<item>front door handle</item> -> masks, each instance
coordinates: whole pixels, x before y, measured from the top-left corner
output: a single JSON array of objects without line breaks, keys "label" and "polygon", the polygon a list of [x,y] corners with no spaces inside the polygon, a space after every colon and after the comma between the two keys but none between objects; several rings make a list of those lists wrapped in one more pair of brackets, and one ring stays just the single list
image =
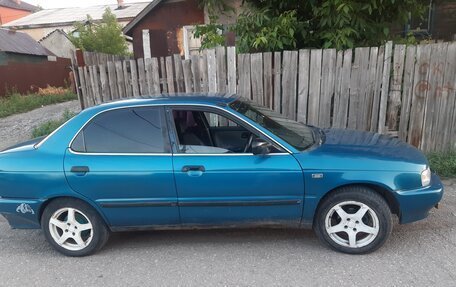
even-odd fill
[{"label": "front door handle", "polygon": [[203,166],[185,166],[182,168],[182,172],[197,171],[203,172],[205,171],[205,167]]},{"label": "front door handle", "polygon": [[90,171],[88,166],[73,166],[70,171],[73,173],[81,174],[85,174],[89,172]]}]

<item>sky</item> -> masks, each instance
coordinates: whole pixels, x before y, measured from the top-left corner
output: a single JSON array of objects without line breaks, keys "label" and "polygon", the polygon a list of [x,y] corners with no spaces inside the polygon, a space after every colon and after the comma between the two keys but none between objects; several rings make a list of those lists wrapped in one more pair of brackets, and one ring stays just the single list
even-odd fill
[{"label": "sky", "polygon": [[[118,0],[25,0],[25,2],[35,5],[39,5],[46,9],[54,8],[69,7],[84,7],[97,5],[110,4],[116,4]],[[149,2],[152,0],[125,0],[124,3],[145,2]]]}]

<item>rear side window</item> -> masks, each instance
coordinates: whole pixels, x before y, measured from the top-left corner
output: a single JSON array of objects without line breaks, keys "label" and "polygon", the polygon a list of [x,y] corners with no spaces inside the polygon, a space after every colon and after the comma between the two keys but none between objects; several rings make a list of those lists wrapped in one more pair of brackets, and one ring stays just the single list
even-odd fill
[{"label": "rear side window", "polygon": [[87,125],[81,131],[72,143],[71,149],[78,152],[97,153],[164,153],[167,149],[163,127],[161,109],[156,107],[150,108],[122,109],[105,112],[97,116]]}]

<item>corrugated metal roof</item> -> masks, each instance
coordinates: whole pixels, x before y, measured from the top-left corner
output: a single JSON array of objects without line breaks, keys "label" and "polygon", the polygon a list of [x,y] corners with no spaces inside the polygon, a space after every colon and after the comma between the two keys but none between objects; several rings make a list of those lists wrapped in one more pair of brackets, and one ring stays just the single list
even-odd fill
[{"label": "corrugated metal roof", "polygon": [[69,24],[71,25],[75,22],[83,21],[87,19],[87,15],[89,15],[95,20],[100,20],[107,7],[110,8],[112,12],[116,15],[117,19],[133,19],[151,2],[143,2],[141,3],[127,3],[123,9],[118,9],[117,5],[102,5],[87,7],[60,8],[54,9],[46,9],[8,23],[3,26],[6,27],[16,27],[20,28],[23,27],[58,26],[62,24]]},{"label": "corrugated metal roof", "polygon": [[0,29],[0,51],[7,52],[23,54],[45,56],[49,56],[54,54],[48,50],[32,38],[27,34],[4,29]]},{"label": "corrugated metal roof", "polygon": [[28,11],[32,12],[40,10],[39,9],[39,7],[35,6],[23,1],[19,2],[21,3],[19,5],[16,1],[10,0],[0,0],[0,6],[9,8],[14,9]]}]

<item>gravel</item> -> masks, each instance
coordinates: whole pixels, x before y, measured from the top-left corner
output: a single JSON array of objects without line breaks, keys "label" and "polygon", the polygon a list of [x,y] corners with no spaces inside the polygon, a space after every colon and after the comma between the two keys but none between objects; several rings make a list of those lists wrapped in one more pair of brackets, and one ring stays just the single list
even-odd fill
[{"label": "gravel", "polygon": [[69,110],[71,112],[80,112],[80,106],[78,101],[72,101],[68,102],[46,106],[26,113],[14,115],[4,118],[0,118],[0,151],[15,144],[31,139],[33,129],[41,124],[50,120],[56,120],[61,118],[65,110]]},{"label": "gravel", "polygon": [[65,257],[52,250],[40,230],[10,230],[4,219],[0,217],[0,286],[51,286],[55,285],[74,286],[284,286],[455,286],[456,278],[456,181],[445,181],[446,193],[439,209],[434,209],[426,220],[406,225],[395,225],[390,241],[374,254],[356,256],[337,253],[321,245],[311,230],[277,229],[173,231],[157,231],[114,234],[105,248],[93,256],[82,258],[71,258]]}]

